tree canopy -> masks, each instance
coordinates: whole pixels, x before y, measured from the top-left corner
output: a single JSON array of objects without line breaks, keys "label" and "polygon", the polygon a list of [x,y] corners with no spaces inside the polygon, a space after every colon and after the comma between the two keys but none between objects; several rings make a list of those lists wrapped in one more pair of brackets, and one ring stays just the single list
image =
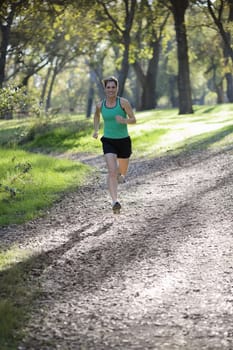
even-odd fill
[{"label": "tree canopy", "polygon": [[92,2],[85,0],[43,0],[2,0],[0,12],[0,89],[12,85],[26,88],[29,93],[33,92],[45,109],[54,108],[64,108],[71,111],[85,111],[87,101],[89,105],[87,115],[91,114],[91,107],[95,100],[102,97],[101,79],[106,75],[113,74],[118,77],[120,85],[119,94],[127,96],[138,111],[164,106],[178,107],[180,114],[192,113],[194,103],[220,103],[233,101],[233,51],[232,42],[233,0],[176,0],[96,0]]}]

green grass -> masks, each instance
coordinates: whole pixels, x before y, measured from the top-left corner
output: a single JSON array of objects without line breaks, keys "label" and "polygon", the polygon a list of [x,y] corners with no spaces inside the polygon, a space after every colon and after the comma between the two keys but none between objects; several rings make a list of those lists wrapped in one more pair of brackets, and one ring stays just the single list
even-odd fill
[{"label": "green grass", "polygon": [[[21,223],[32,219],[44,213],[44,210],[47,208],[66,191],[71,190],[80,185],[90,171],[88,167],[82,163],[70,161],[66,159],[57,159],[53,157],[44,155],[30,153],[20,150],[0,149],[0,182],[2,185],[0,193],[0,225],[4,225],[12,223]],[[29,163],[32,168],[27,172],[22,174],[22,164]],[[16,194],[12,196],[12,192],[7,190],[6,187],[14,190]]]},{"label": "green grass", "polygon": [[39,290],[39,287],[32,288],[32,284],[30,287],[26,281],[26,275],[30,268],[25,269],[25,265],[23,262],[29,258],[29,252],[21,250],[16,247],[14,247],[4,252],[0,252],[0,331],[0,349],[5,350],[16,350],[18,341],[22,336],[22,326],[26,320],[30,309],[30,305],[38,294]]},{"label": "green grass", "polygon": [[20,121],[18,120],[0,121],[0,146],[8,147],[19,146],[25,150],[31,151],[51,153],[52,152],[86,152],[97,153],[96,144],[94,139],[90,137],[93,126],[93,120],[84,118],[82,115],[68,116],[59,115],[55,118],[33,118]]},{"label": "green grass", "polygon": [[232,137],[233,115],[233,108],[231,104],[217,106],[213,106],[195,107],[195,114],[182,115],[178,115],[178,111],[173,109],[169,110],[148,111],[137,114],[137,124],[131,127],[131,134],[135,152],[137,157],[151,157],[164,155],[168,152],[173,153],[183,152],[195,148],[217,148],[226,146],[231,144]]},{"label": "green grass", "polygon": [[92,127],[92,123],[88,120],[78,120],[80,121],[66,122],[65,121],[64,125],[61,123],[55,127],[41,134],[37,134],[34,139],[26,144],[24,148],[27,149],[33,149],[45,151],[50,152],[56,151],[57,152],[70,152],[68,151],[77,152],[87,152],[95,153],[95,143],[94,139],[90,138],[90,135]]}]

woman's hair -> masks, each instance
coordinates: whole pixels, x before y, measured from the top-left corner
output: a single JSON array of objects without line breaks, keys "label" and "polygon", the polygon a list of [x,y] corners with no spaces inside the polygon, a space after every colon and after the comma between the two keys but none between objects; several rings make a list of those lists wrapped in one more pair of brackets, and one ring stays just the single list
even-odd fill
[{"label": "woman's hair", "polygon": [[102,80],[103,86],[106,87],[107,83],[113,81],[116,85],[117,89],[118,87],[118,79],[116,77],[112,76],[111,76],[109,77],[108,77]]}]

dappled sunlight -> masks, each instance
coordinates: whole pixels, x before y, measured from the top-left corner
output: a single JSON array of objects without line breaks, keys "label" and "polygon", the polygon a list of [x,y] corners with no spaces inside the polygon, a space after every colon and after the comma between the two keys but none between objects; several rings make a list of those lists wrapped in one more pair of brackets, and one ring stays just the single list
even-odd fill
[{"label": "dappled sunlight", "polygon": [[[203,236],[195,234],[189,236],[182,242],[175,242],[170,254],[166,254],[166,248],[159,254],[141,259],[138,258],[120,269],[114,270],[111,275],[107,274],[106,278],[98,284],[98,288],[93,290],[93,284],[96,285],[96,280],[85,279],[85,271],[88,272],[88,262],[83,274],[81,273],[83,283],[87,283],[82,291],[77,268],[73,269],[72,288],[71,288],[60,278],[48,280],[45,285],[49,293],[54,292],[56,297],[50,297],[49,307],[39,317],[40,325],[48,323],[55,334],[62,334],[64,326],[63,322],[64,318],[69,326],[69,336],[78,335],[79,339],[85,339],[94,337],[97,342],[105,328],[110,331],[106,334],[105,341],[114,331],[115,337],[121,334],[132,336],[134,342],[139,338],[141,333],[150,332],[150,337],[146,340],[153,343],[155,337],[159,335],[162,327],[163,333],[167,334],[172,326],[187,327],[186,319],[191,322],[191,326],[196,327],[203,319],[211,321],[212,316],[221,318],[224,311],[226,316],[233,311],[229,302],[224,296],[225,291],[224,286],[225,276],[223,272],[228,270],[231,265],[231,247],[226,243],[230,236],[224,233],[220,225],[215,226],[213,222],[203,227]],[[49,315],[53,315],[53,321],[51,324]],[[52,269],[48,275],[54,276]],[[219,271],[216,276],[216,265]],[[225,265],[228,258],[229,266]],[[200,286],[200,280],[205,287]]]},{"label": "dappled sunlight", "polygon": [[[167,133],[160,139],[158,143],[154,149],[160,150],[161,153],[167,150],[175,150],[186,145],[186,143],[192,144],[192,137],[194,142],[196,137],[200,137],[195,141],[205,142],[205,136],[207,140],[210,133],[216,131],[220,133],[219,129],[224,127],[220,124],[214,123],[210,124],[202,123],[195,123],[191,129],[189,124],[181,124],[173,129],[172,131]],[[233,125],[231,120],[223,124],[228,127]],[[215,142],[213,140],[212,144],[213,146]]]},{"label": "dappled sunlight", "polygon": [[1,120],[0,118],[0,123],[1,129],[13,129],[22,128],[27,126],[33,122],[33,121],[37,121],[32,118],[28,119],[17,119],[13,118],[15,119]]},{"label": "dappled sunlight", "polygon": [[29,249],[21,249],[14,244],[12,247],[5,250],[0,251],[0,271],[3,271],[12,267],[20,262],[25,261],[29,258],[31,257],[32,253]]},{"label": "dappled sunlight", "polygon": [[[175,151],[185,147],[187,142],[191,143],[194,141],[198,141],[198,137],[202,143],[205,137],[208,138],[209,133],[220,131],[225,127],[229,127],[233,125],[232,112],[230,108],[226,108],[226,110],[220,109],[218,113],[217,107],[214,107],[214,112],[209,116],[205,115],[206,106],[203,112],[202,108],[198,108],[195,114],[182,115],[178,115],[176,111],[172,110],[170,116],[168,110],[164,111],[163,110],[142,112],[138,113],[136,125],[131,126],[130,130],[134,143],[134,150],[137,156],[146,154],[150,156],[158,155],[168,151]],[[141,148],[137,146],[136,139],[139,139],[141,143]]]},{"label": "dappled sunlight", "polygon": [[[171,134],[168,133],[167,135],[163,137],[163,141],[161,145],[162,146],[169,146],[169,144],[173,144],[173,145],[179,142],[184,141],[189,138],[194,136],[213,131],[218,130],[223,125],[217,124],[206,125],[206,123],[197,123],[192,126],[192,128],[190,128],[190,124],[187,124],[183,123],[185,124],[180,124],[174,127]],[[227,125],[233,125],[231,120],[231,122],[227,123]]]}]

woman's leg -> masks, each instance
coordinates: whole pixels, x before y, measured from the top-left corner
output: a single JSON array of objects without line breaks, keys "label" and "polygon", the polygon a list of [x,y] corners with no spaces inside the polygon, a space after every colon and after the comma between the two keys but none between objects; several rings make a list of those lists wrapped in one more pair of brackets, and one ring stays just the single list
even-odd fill
[{"label": "woman's leg", "polygon": [[117,190],[118,184],[117,179],[118,169],[117,158],[116,154],[111,153],[107,153],[106,155],[105,153],[105,158],[107,166],[108,172],[108,176],[107,181],[109,192],[113,202],[114,204],[117,200]]},{"label": "woman's leg", "polygon": [[129,158],[118,158],[118,173],[124,176],[126,176],[128,170],[129,162]]}]

